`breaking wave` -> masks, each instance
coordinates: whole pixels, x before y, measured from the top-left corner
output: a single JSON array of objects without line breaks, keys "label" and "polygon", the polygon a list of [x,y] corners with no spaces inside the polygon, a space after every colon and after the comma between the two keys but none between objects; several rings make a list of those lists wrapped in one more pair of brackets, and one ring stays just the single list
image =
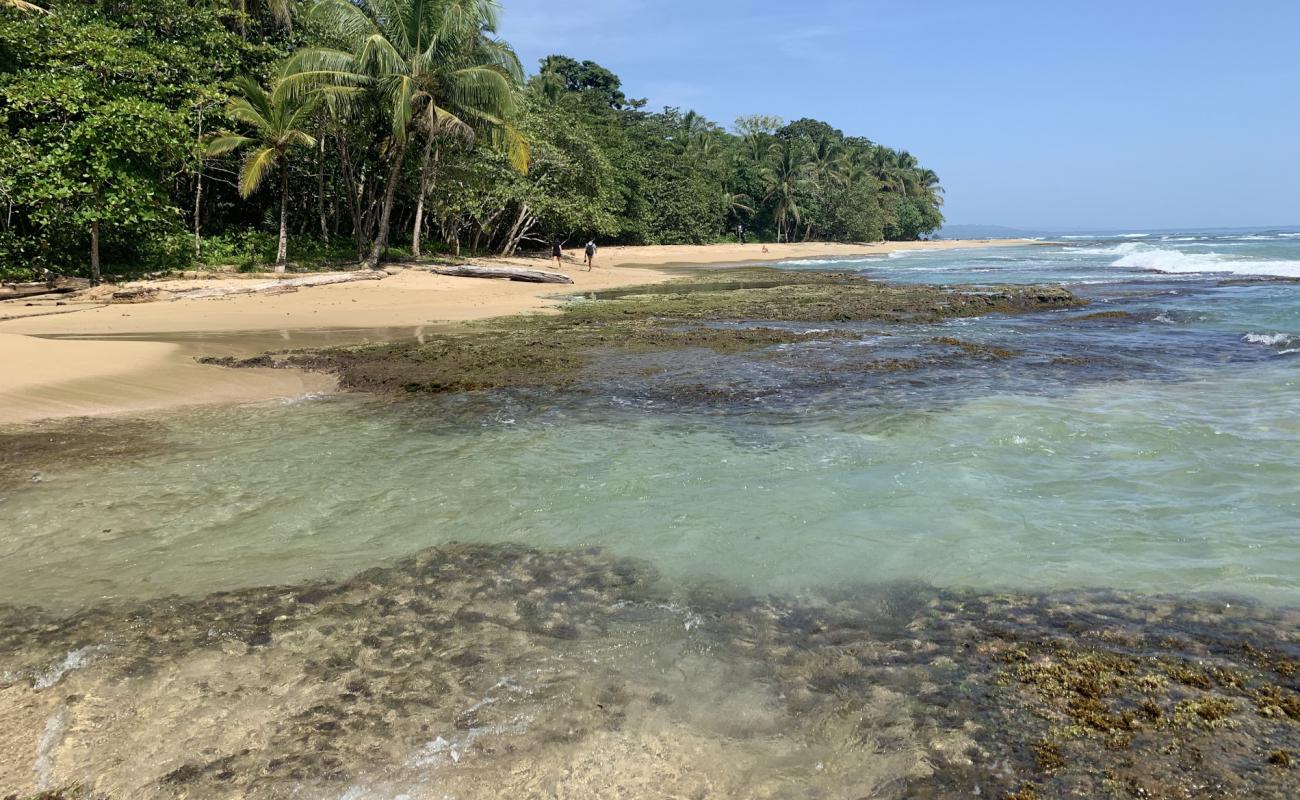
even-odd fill
[{"label": "breaking wave", "polygon": [[1199,273],[1226,273],[1242,275],[1262,275],[1286,277],[1300,277],[1300,260],[1256,260],[1236,258],[1221,253],[1188,253],[1177,250],[1146,247],[1130,244],[1124,244],[1108,250],[1120,256],[1111,266],[1116,267],[1141,269],[1174,274]]},{"label": "breaking wave", "polygon": [[1277,348],[1279,354],[1288,354],[1300,352],[1300,336],[1283,333],[1260,334],[1256,333],[1249,333],[1242,338],[1243,342]]}]

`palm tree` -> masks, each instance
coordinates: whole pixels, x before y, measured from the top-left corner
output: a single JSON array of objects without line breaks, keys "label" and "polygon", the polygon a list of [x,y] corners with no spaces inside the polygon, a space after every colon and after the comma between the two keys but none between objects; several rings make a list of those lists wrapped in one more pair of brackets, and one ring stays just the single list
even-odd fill
[{"label": "palm tree", "polygon": [[[447,119],[452,126],[486,131],[508,143],[514,165],[526,169],[527,153],[522,137],[506,124],[515,111],[515,91],[523,73],[510,47],[494,38],[499,8],[495,0],[319,0],[309,13],[341,43],[339,48],[310,48],[298,52],[289,63],[294,75],[286,81],[297,92],[365,87],[379,93],[392,126],[387,149],[390,164],[377,234],[365,263],[375,269],[386,251],[395,196],[412,130],[420,126],[432,140]],[[422,192],[428,185],[428,156],[421,169]]]},{"label": "palm tree", "polygon": [[317,140],[304,129],[320,105],[321,97],[317,95],[297,96],[287,88],[284,81],[277,81],[269,92],[250,78],[239,78],[236,82],[242,96],[232,99],[227,108],[227,115],[251,128],[251,135],[223,134],[210,139],[205,146],[206,156],[218,156],[251,147],[240,169],[239,193],[247,199],[259,188],[271,171],[279,167],[281,196],[279,234],[275,271],[284,273],[287,262],[288,175],[287,154],[294,148],[314,148]]},{"label": "palm tree", "polygon": [[942,206],[944,202],[944,190],[940,183],[939,177],[933,170],[926,168],[921,168],[916,171],[915,183],[919,194],[928,202],[936,207]]},{"label": "palm tree", "polygon": [[843,174],[839,168],[844,150],[840,145],[829,137],[822,137],[816,141],[810,158],[809,169],[810,176],[820,184],[827,185],[839,183]]},{"label": "palm tree", "polygon": [[798,196],[808,183],[808,156],[795,141],[789,139],[771,144],[768,162],[760,169],[768,191],[765,199],[774,203],[774,214],[778,228],[778,241],[789,241],[789,224],[792,220],[796,227],[802,218],[802,211],[798,203]]},{"label": "palm tree", "polygon": [[247,20],[258,15],[264,10],[268,12],[275,23],[291,33],[293,29],[293,12],[297,0],[230,0],[231,7],[240,14],[238,21],[241,36],[246,39],[248,34],[247,25]]},{"label": "palm tree", "polygon": [[39,13],[49,13],[49,11],[40,6],[36,5],[25,0],[0,0],[0,9],[9,8],[22,12]]},{"label": "palm tree", "polygon": [[[415,258],[421,257],[421,240],[425,203],[435,183],[431,167],[437,160],[430,157],[436,139],[442,136],[458,137],[471,146],[479,136],[485,136],[496,145],[505,144],[511,155],[514,166],[522,172],[527,170],[528,152],[524,138],[505,118],[473,102],[473,86],[482,71],[495,72],[508,80],[511,87],[519,87],[523,80],[523,71],[517,57],[508,45],[485,35],[480,31],[459,51],[453,50],[423,78],[424,101],[415,120],[417,128],[425,134],[415,215],[413,223],[411,255]],[[507,99],[509,107],[498,109],[503,113],[514,113],[514,98],[512,90]]]},{"label": "palm tree", "polygon": [[724,189],[721,198],[721,204],[730,228],[730,221],[740,222],[742,214],[753,214],[752,199],[746,193],[735,193]]}]

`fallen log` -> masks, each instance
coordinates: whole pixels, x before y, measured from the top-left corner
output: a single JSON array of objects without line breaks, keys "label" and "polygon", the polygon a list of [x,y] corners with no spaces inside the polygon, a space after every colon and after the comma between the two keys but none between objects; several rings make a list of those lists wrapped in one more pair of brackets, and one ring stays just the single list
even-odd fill
[{"label": "fallen log", "polygon": [[6,286],[0,287],[0,300],[14,300],[48,295],[67,294],[77,291],[77,287],[71,286],[60,286],[51,288],[43,284],[31,286],[26,285],[16,286]]},{"label": "fallen log", "polygon": [[437,274],[458,277],[484,278],[539,283],[573,284],[572,278],[561,273],[512,267],[491,267],[471,265],[459,265],[447,267],[432,267],[431,271]]},{"label": "fallen log", "polygon": [[388,277],[386,273],[372,270],[339,274],[315,275],[254,283],[246,286],[206,287],[173,291],[173,296],[177,299],[202,299],[254,293],[281,293],[293,291],[302,287],[311,287],[359,281],[378,280]]}]

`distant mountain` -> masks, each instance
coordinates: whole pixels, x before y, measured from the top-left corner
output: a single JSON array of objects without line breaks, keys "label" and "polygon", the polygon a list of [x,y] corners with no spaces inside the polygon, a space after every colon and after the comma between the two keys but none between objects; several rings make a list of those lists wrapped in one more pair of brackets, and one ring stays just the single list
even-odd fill
[{"label": "distant mountain", "polygon": [[950,224],[945,226],[935,234],[936,238],[951,239],[1030,238],[1044,236],[1043,232],[995,225],[965,224]]}]

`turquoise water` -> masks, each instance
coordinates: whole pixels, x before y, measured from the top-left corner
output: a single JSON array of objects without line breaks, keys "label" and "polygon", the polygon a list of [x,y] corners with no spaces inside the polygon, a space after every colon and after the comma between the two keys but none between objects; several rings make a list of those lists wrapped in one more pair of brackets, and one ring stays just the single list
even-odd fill
[{"label": "turquoise water", "polygon": [[[946,283],[1062,282],[1093,301],[1086,310],[925,326],[865,326],[869,343],[821,341],[738,358],[691,352],[602,361],[572,393],[511,392],[388,405],[362,398],[305,399],[297,403],[193,411],[155,418],[156,450],[124,463],[52,466],[0,498],[0,602],[75,609],[108,598],[188,594],[351,573],[444,542],[520,542],[543,548],[591,544],[647,560],[674,582],[787,593],[826,585],[918,581],[953,587],[1032,589],[1114,588],[1249,596],[1282,605],[1300,605],[1300,284],[1252,278],[1300,275],[1300,235],[1168,235],[855,260],[808,260],[782,265],[791,269],[849,269],[892,280]],[[940,359],[923,369],[881,375],[841,368],[863,358],[924,352],[936,335],[1009,348],[1017,355],[1006,360]],[[1123,317],[1086,319],[1099,311],[1125,312]]]}]

